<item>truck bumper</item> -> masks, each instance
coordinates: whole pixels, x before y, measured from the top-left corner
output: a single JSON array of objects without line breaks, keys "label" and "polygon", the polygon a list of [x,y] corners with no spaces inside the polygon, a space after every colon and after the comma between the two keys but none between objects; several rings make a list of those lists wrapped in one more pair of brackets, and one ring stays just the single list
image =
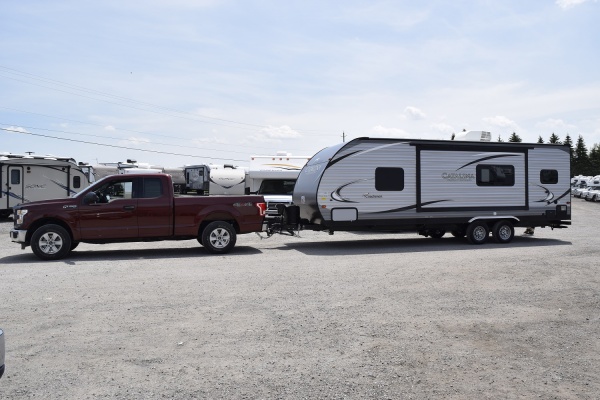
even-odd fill
[{"label": "truck bumper", "polygon": [[26,235],[27,231],[25,230],[20,230],[12,229],[9,233],[12,242],[20,243],[22,244],[26,243]]}]

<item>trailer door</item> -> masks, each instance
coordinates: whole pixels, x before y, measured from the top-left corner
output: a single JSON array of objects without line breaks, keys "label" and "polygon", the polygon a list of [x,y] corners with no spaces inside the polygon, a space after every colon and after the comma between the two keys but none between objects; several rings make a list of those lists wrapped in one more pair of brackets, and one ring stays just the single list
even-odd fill
[{"label": "trailer door", "polygon": [[24,195],[24,187],[23,166],[9,166],[7,170],[6,192],[5,193],[7,197],[7,208],[11,208],[16,205],[25,202]]}]

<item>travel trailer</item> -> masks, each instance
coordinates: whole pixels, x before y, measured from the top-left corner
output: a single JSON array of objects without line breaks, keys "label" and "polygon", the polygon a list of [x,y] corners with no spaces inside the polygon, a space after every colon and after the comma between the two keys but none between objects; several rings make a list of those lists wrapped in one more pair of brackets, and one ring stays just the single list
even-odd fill
[{"label": "travel trailer", "polygon": [[251,156],[250,166],[246,178],[246,194],[254,194],[263,195],[267,204],[267,216],[277,215],[277,204],[292,205],[292,195],[297,178],[301,170],[310,158],[309,156],[294,156],[285,152],[279,152],[274,156]]},{"label": "travel trailer", "polygon": [[202,164],[200,165],[189,165],[184,167],[185,187],[185,193],[193,191],[201,195],[243,195],[245,192],[246,169],[232,165]]},{"label": "travel trailer", "polygon": [[68,197],[78,192],[89,185],[89,178],[84,167],[78,165],[74,159],[67,157],[60,157],[45,155],[0,153],[0,217],[5,218],[11,214],[13,206],[21,203],[42,200]]},{"label": "travel trailer", "polygon": [[540,227],[563,228],[570,224],[571,215],[569,147],[554,144],[499,143],[494,142],[359,138],[324,149],[311,158],[299,174],[293,194],[293,206],[281,208],[279,223],[272,223],[270,233],[292,233],[298,229],[333,231],[414,231],[425,236],[440,238],[448,231],[457,237],[466,236],[471,243],[478,244],[485,243],[491,231],[494,240],[501,243],[511,242],[514,235],[514,227]]}]

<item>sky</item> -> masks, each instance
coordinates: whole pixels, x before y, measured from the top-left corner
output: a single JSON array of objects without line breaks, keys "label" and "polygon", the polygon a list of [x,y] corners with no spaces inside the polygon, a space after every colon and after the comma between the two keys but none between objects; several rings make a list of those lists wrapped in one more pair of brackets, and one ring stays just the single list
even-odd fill
[{"label": "sky", "polygon": [[252,155],[271,155],[281,151],[297,156],[311,156],[323,148],[360,137],[447,139],[464,129],[490,131],[494,141],[515,132],[526,142],[547,141],[550,135],[583,137],[588,148],[600,142],[600,2],[596,0],[475,0],[471,1],[335,0],[328,1],[224,0],[66,1],[0,0],[0,152],[50,154],[92,164],[133,160],[169,167],[207,163],[226,163],[247,166]]}]

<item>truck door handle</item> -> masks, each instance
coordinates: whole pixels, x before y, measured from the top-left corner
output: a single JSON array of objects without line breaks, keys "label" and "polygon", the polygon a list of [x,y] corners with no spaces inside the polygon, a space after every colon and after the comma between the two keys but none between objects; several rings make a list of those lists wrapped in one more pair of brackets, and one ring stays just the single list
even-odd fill
[{"label": "truck door handle", "polygon": [[129,206],[124,206],[123,209],[126,210],[134,210],[135,208],[135,206],[133,205],[127,205]]}]

